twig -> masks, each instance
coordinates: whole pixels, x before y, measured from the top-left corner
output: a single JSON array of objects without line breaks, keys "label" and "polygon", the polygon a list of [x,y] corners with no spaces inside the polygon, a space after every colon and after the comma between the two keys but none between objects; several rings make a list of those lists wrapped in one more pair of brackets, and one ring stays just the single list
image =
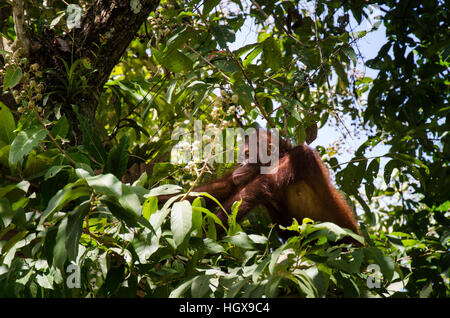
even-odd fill
[{"label": "twig", "polygon": [[112,133],[105,141],[105,143],[107,143],[114,138],[117,134],[120,128],[127,127],[125,126],[120,126],[120,123],[128,118],[143,102],[156,86],[162,82],[161,86],[158,88],[155,94],[156,95],[152,96],[154,100],[159,93],[169,74],[170,73],[166,73],[162,79],[160,79],[155,83],[153,85],[142,98],[142,99],[130,108],[128,112],[124,117],[119,119],[112,131]]},{"label": "twig", "polygon": [[[202,167],[199,174],[198,173],[197,177],[194,182],[190,188],[182,198],[181,201],[185,200],[190,193],[196,186],[207,169],[207,165],[212,156],[213,150],[212,152],[212,148]],[[222,117],[221,123],[218,128],[218,130],[221,130],[222,128],[223,119]],[[217,135],[218,134],[215,134],[213,140],[210,142],[212,143],[214,142]]]},{"label": "twig", "polygon": [[[240,60],[237,59],[235,55],[231,52],[229,48],[226,49],[226,50],[229,56],[233,57],[232,58],[238,66],[248,83],[251,87],[255,94],[255,104],[271,128],[275,128],[276,126],[272,119],[266,111],[261,105],[258,100],[256,96],[256,90],[254,87],[252,82],[245,72],[244,68],[241,64]],[[216,69],[218,69],[214,66],[208,61],[203,57],[200,55],[201,58],[209,65]],[[220,72],[228,82],[229,80],[230,82],[230,78],[220,70],[219,69]],[[204,18],[201,14],[200,16],[207,26],[208,25],[207,20],[206,22]],[[289,140],[289,136],[285,136],[286,140]],[[189,47],[186,43],[185,46]]]},{"label": "twig", "polygon": [[346,164],[351,163],[365,161],[371,159],[373,159],[387,157],[389,153],[386,154],[378,156],[367,157],[359,159],[355,159],[345,162],[340,163],[332,166],[329,168],[333,169]]},{"label": "twig", "polygon": [[[283,24],[282,29],[290,38],[291,38],[296,42],[301,45],[306,47],[309,45],[307,45],[294,36],[288,31],[284,25]],[[256,1],[252,0],[251,1],[252,3],[257,9],[266,19],[269,18],[269,15],[268,15],[263,11],[261,7]]]},{"label": "twig", "polygon": [[232,80],[218,68],[215,66],[209,61],[201,55],[201,54],[186,43],[183,45],[189,49],[196,54],[206,63],[214,69],[215,69],[228,81]]},{"label": "twig", "polygon": [[18,183],[22,181],[26,181],[29,182],[30,186],[36,190],[40,190],[40,186],[27,180],[26,180],[16,177],[3,174],[0,170],[0,179],[9,180],[7,181],[16,182]]},{"label": "twig", "polygon": [[[260,111],[263,116],[268,123],[271,128],[275,128],[276,126],[269,114],[266,111],[259,102],[257,98],[256,90],[251,80],[247,75],[244,68],[243,67],[240,62],[232,52],[227,47],[227,52],[233,59],[240,69],[243,75],[255,94],[255,99],[254,97],[255,104]],[[286,139],[289,140],[289,136],[285,136]]]},{"label": "twig", "polygon": [[[325,65],[323,58],[323,54],[321,46],[320,35],[319,37],[317,21],[318,20],[317,13],[317,0],[315,0],[314,3],[314,17],[315,33],[317,41],[317,46],[318,46],[321,63],[321,65]],[[333,105],[333,114],[341,123],[344,127],[350,137],[353,138],[349,130],[346,126],[345,124],[336,111],[337,107],[335,103],[334,98],[330,98]],[[331,93],[331,86],[328,75],[325,75],[328,89]]]}]

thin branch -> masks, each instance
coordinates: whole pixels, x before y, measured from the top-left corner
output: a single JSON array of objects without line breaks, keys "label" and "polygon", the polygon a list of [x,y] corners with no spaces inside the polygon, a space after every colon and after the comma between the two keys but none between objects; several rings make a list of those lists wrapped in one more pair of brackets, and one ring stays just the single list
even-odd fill
[{"label": "thin branch", "polygon": [[[323,52],[322,52],[320,36],[318,30],[317,19],[318,21],[317,12],[317,0],[315,0],[314,3],[314,17],[315,33],[317,41],[317,46],[318,46],[321,63],[321,65],[325,65],[323,57]],[[334,98],[330,98],[333,105],[333,114],[341,123],[344,127],[350,137],[353,138],[350,131],[348,129],[343,121],[337,113],[336,111],[337,107],[335,103]],[[331,86],[328,75],[326,75],[326,80],[328,89],[331,93]]]},{"label": "thin branch", "polygon": [[[275,128],[276,126],[272,119],[266,111],[259,102],[256,96],[256,90],[252,82],[248,76],[247,75],[239,59],[237,59],[235,55],[231,52],[229,48],[225,48],[229,56],[231,56],[240,69],[243,75],[251,87],[255,94],[255,104],[271,128]],[[207,63],[215,69],[218,69],[214,66],[200,55],[201,58]],[[228,82],[231,79],[223,73],[223,72],[219,70],[220,72]],[[205,24],[208,25],[207,21],[205,21],[205,18],[201,15],[200,15]],[[285,136],[286,139],[289,144],[289,136]],[[185,43],[186,47],[190,47],[186,44]]]},{"label": "thin branch", "polygon": [[360,159],[355,159],[345,162],[339,163],[330,167],[332,169],[333,169],[346,164],[351,163],[359,162],[364,161],[371,159],[374,159],[386,157],[390,154],[388,152],[387,154],[376,156],[369,157],[365,157]]},{"label": "thin branch", "polygon": [[196,54],[197,55],[206,63],[214,69],[218,71],[227,81],[229,81],[231,80],[230,77],[229,77],[218,68],[215,66],[209,61],[201,55],[201,54],[186,43],[185,42],[185,47],[186,47]]},{"label": "thin branch", "polygon": [[[251,80],[247,75],[239,59],[237,59],[235,55],[227,48],[227,52],[233,59],[240,69],[243,75],[255,94],[255,99],[254,97],[255,104],[260,111],[263,116],[268,123],[271,128],[275,128],[276,126],[269,114],[266,111],[259,102],[256,95],[256,90]],[[287,140],[290,137],[286,136],[285,136]]]},{"label": "thin branch", "polygon": [[39,185],[34,183],[27,180],[26,180],[16,177],[3,174],[0,170],[0,179],[8,180],[9,181],[18,183],[23,181],[27,181],[34,190],[38,191],[40,190],[40,186]]},{"label": "thin branch", "polygon": [[[212,148],[211,150],[203,165],[201,169],[200,174],[198,174],[196,179],[190,188],[182,198],[180,201],[181,201],[185,200],[192,191],[197,185],[203,175],[207,169],[207,165],[212,156],[213,153]],[[220,130],[222,129],[223,117],[218,129]],[[217,135],[218,134],[216,134],[211,142],[214,142]]]},{"label": "thin branch", "polygon": [[[283,24],[282,29],[290,38],[291,38],[296,42],[301,45],[306,47],[309,45],[307,45],[294,36],[289,32]],[[268,15],[263,11],[261,7],[255,0],[251,0],[252,3],[263,16],[267,19],[269,18],[269,15]]]}]

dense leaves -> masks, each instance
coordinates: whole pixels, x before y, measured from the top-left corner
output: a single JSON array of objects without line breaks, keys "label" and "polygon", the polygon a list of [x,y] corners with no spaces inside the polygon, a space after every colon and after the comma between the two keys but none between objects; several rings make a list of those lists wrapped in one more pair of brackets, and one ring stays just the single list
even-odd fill
[{"label": "dense leaves", "polygon": [[[162,1],[154,11],[158,1],[79,1],[38,3],[24,0],[26,21],[22,26],[10,3],[0,5],[0,85],[0,296],[19,297],[363,297],[449,297],[450,273],[449,120],[449,57],[448,8],[440,1],[274,1]],[[237,222],[238,201],[229,212],[226,225],[214,213],[222,208],[216,199],[204,193],[189,193],[195,200],[186,200],[184,190],[223,173],[232,166],[222,160],[236,149],[203,147],[199,144],[229,136],[225,128],[262,125],[279,129],[283,137],[296,144],[313,141],[330,122],[345,132],[364,139],[348,162],[339,162],[335,154],[343,150],[338,146],[316,147],[333,172],[338,187],[357,211],[364,237],[332,224],[293,220],[290,239],[282,240],[277,235],[278,225],[271,224],[262,208],[255,209],[241,222]],[[372,60],[364,61],[357,42],[380,27],[381,21],[386,31],[386,41]],[[116,21],[107,32],[96,26],[96,8],[114,10],[116,2],[131,12]],[[142,16],[147,17],[136,35],[124,26]],[[96,43],[77,46],[86,29],[91,32]],[[374,79],[361,73],[361,65],[379,71]],[[345,237],[365,243],[361,248],[345,244]],[[176,194],[164,204],[158,203],[157,195]],[[374,156],[369,151],[382,146],[385,151]],[[25,48],[24,33],[33,45]],[[206,200],[216,202],[216,207],[206,206]],[[102,65],[115,66],[110,74]],[[246,29],[258,30],[245,37]]]}]

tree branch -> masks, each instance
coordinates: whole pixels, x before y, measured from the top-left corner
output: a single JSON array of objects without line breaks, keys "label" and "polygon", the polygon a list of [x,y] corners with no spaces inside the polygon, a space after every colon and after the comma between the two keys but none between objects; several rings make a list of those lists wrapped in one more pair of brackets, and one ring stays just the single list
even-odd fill
[{"label": "tree branch", "polygon": [[16,34],[16,39],[12,45],[12,48],[16,50],[20,48],[23,50],[21,55],[28,57],[30,52],[30,41],[26,33],[24,16],[23,1],[21,0],[15,0],[11,3],[13,10],[13,16],[14,26]]},{"label": "tree branch", "polygon": [[[87,59],[95,72],[90,72],[85,75],[88,87],[84,90],[83,94],[77,96],[76,104],[80,115],[87,119],[91,124],[95,124],[95,114],[100,96],[113,68],[117,65],[124,53],[151,12],[157,8],[160,0],[141,0],[137,1],[123,0],[95,0],[83,15],[80,20],[79,26],[75,26],[73,30],[62,37],[57,35],[51,30],[44,30],[43,35],[36,35],[36,40],[41,44],[39,48],[31,52],[31,59],[45,68],[54,69],[64,77],[67,73],[61,59],[67,62],[69,66],[77,60],[82,59]],[[77,120],[70,103],[64,103],[63,111],[75,121],[75,129],[78,129],[76,124]],[[50,74],[45,80],[49,83],[60,83],[60,79]]]},{"label": "tree branch", "polygon": [[147,18],[150,12],[154,11],[159,4],[159,0],[139,0],[140,7],[132,9],[130,0],[96,0],[85,15],[82,17],[81,24],[82,28],[76,30],[74,44],[76,50],[75,58],[82,58],[86,57],[90,59],[97,72],[89,81],[94,87],[97,93],[101,92],[113,68],[119,61],[121,57],[141,26]]}]

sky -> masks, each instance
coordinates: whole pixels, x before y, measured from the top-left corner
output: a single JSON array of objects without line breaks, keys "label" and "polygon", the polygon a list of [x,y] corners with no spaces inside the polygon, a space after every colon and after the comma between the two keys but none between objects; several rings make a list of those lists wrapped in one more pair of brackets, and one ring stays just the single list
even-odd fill
[{"label": "sky", "polygon": [[[363,58],[364,62],[375,57],[382,45],[386,43],[385,29],[382,23],[377,30],[369,33],[365,36],[358,40],[357,44],[360,52]],[[249,19],[244,25],[241,30],[236,33],[236,41],[230,45],[230,49],[234,50],[248,44],[255,43],[257,37],[256,28]],[[327,147],[340,138],[345,127],[340,127],[341,131],[336,131],[336,129],[328,124],[319,130],[317,139],[309,146],[314,147],[319,145]],[[354,153],[365,139],[365,135],[363,131],[360,140],[354,136],[348,137],[344,139],[345,144],[344,148],[350,150],[338,153],[336,156],[339,162],[347,162],[351,160]],[[365,18],[360,26],[352,17],[349,25],[355,33],[357,31],[372,29],[370,24]],[[377,71],[367,67],[360,61],[358,65],[359,70],[364,72],[366,76],[373,78],[377,76]],[[369,153],[366,153],[366,156],[379,156],[384,154],[388,151],[387,146],[379,145]],[[375,17],[381,14],[381,11],[375,10],[369,18],[372,22],[376,21]],[[346,126],[350,128],[350,121],[343,120]]]},{"label": "sky", "polygon": [[[377,30],[369,33],[357,42],[358,47],[364,62],[368,61],[376,56],[380,48],[387,42],[384,25],[382,23]],[[318,138],[310,145],[314,147],[318,145],[327,146],[339,138],[340,133],[328,125],[319,130]],[[357,150],[360,145],[365,141],[365,135],[363,131],[362,139],[358,139],[354,136],[345,139],[345,144],[353,151],[341,153],[337,155],[339,162],[346,162],[350,160],[353,152]],[[360,60],[358,64],[358,69],[364,72],[366,76],[370,77],[374,79],[376,78],[378,71],[368,68]],[[389,151],[385,145],[380,144],[369,153],[365,153],[367,157],[382,155]],[[370,28],[368,21],[363,21],[360,29],[354,29],[357,31]],[[357,22],[353,19],[349,22],[353,27],[357,26]],[[350,127],[350,122],[346,122],[346,126]]]}]

